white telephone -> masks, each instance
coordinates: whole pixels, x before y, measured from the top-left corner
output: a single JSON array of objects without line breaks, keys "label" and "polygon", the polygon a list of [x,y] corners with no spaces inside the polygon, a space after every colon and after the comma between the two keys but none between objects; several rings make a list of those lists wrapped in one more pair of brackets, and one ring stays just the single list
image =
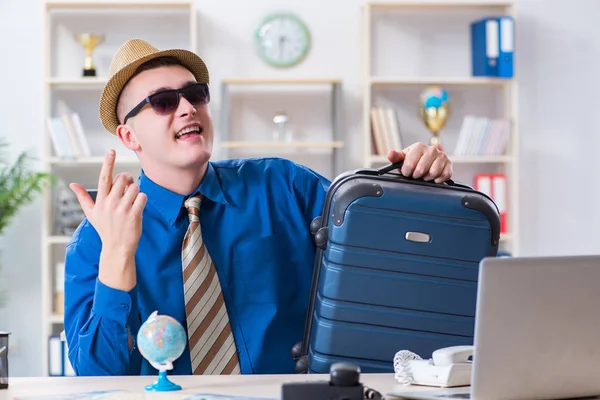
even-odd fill
[{"label": "white telephone", "polygon": [[473,346],[453,346],[434,351],[431,359],[424,360],[416,354],[406,350],[399,351],[395,356],[394,361],[395,376],[398,381],[405,385],[417,385],[441,387],[447,387],[466,386],[470,385],[472,365],[471,359],[473,356]]}]

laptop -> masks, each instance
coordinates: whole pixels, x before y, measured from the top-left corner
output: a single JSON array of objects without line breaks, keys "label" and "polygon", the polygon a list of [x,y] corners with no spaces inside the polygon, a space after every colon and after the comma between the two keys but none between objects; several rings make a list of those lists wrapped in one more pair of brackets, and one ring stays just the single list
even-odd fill
[{"label": "laptop", "polygon": [[582,255],[577,256],[485,258],[480,264],[475,325],[475,334],[470,387],[391,392],[387,395],[407,399],[432,400],[459,399],[512,400],[584,398],[600,398],[600,256]]}]

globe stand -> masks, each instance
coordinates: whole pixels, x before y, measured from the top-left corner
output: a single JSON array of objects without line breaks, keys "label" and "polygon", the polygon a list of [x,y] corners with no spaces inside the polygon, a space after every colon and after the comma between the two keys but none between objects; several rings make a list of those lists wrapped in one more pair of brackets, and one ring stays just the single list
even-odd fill
[{"label": "globe stand", "polygon": [[166,370],[161,370],[158,375],[158,379],[152,384],[145,387],[146,391],[173,391],[182,390],[181,386],[174,383],[168,379]]},{"label": "globe stand", "polygon": [[153,383],[145,387],[146,391],[162,392],[182,390],[181,386],[171,382],[167,376],[167,371],[173,370],[173,362],[179,358],[185,349],[187,341],[186,333],[183,327],[175,318],[165,315],[158,315],[158,311],[154,311],[141,326],[137,334],[137,345],[141,354],[150,364],[154,368],[158,371],[158,379]]}]

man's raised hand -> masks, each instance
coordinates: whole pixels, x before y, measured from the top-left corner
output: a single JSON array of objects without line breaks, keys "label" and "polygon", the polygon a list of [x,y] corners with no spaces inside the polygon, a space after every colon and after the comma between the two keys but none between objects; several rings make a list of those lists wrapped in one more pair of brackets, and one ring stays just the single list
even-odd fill
[{"label": "man's raised hand", "polygon": [[97,194],[95,202],[84,188],[80,184],[73,183],[69,186],[75,193],[87,219],[96,230],[102,242],[101,264],[99,274],[100,281],[109,286],[124,290],[130,290],[135,284],[135,254],[142,231],[142,215],[147,199],[146,195],[140,191],[131,174],[117,174],[113,181],[114,164],[116,155],[115,151],[111,149],[106,154],[99,177]]}]

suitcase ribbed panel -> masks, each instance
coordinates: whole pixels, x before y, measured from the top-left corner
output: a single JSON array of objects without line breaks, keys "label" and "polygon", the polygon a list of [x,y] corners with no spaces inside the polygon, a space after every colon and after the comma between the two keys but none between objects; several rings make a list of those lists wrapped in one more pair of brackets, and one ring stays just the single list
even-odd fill
[{"label": "suitcase ribbed panel", "polygon": [[354,267],[330,263],[325,259],[322,266],[321,277],[319,284],[319,291],[324,298],[344,300],[360,304],[376,305],[464,316],[475,316],[476,282],[449,279],[381,270],[372,268]]},{"label": "suitcase ribbed panel", "polygon": [[393,365],[387,362],[382,362],[351,358],[352,357],[339,357],[319,354],[309,349],[309,356],[311,360],[310,369],[306,372],[311,373],[329,373],[329,368],[331,364],[338,362],[349,362],[360,366],[361,372],[368,373],[388,373],[393,372]]},{"label": "suitcase ribbed panel", "polygon": [[435,333],[450,335],[473,336],[473,317],[465,317],[429,312],[425,312],[399,308],[379,306],[368,304],[362,304],[349,301],[342,301],[325,298],[319,293],[317,299],[316,314],[327,320],[352,322],[369,325]]},{"label": "suitcase ribbed panel", "polygon": [[436,278],[443,278],[476,282],[478,275],[478,263],[452,260],[447,259],[414,255],[400,252],[384,251],[359,247],[350,247],[334,243],[329,243],[327,251],[324,256],[331,264],[346,265],[398,272]]},{"label": "suitcase ribbed panel", "polygon": [[[381,327],[327,320],[317,316],[313,322],[312,352],[323,357],[350,358],[361,360],[358,364],[363,372],[370,372],[364,362],[375,363],[393,372],[393,360],[395,353],[403,349],[407,349],[420,355],[424,358],[429,358],[436,348],[458,345],[472,345],[473,341],[472,337],[444,335],[422,332]],[[312,359],[310,365],[313,371],[319,370]],[[324,373],[330,372],[327,365],[327,369],[319,372]]]},{"label": "suitcase ribbed panel", "polygon": [[[361,202],[368,203],[370,199],[360,199],[350,207],[346,213],[343,225],[339,226],[329,225],[329,232],[330,238],[328,244],[343,244],[347,246],[381,250],[430,257],[438,257],[448,260],[459,260],[477,263],[485,256],[490,246],[491,238],[491,230],[486,220],[482,219],[475,221],[456,217],[452,218],[430,215],[419,214],[403,211],[361,206]],[[430,235],[430,242],[424,243],[410,241],[405,238],[407,232],[418,232]],[[461,209],[457,208],[455,215],[461,215]],[[385,199],[378,199],[383,203]],[[472,210],[463,209],[468,212]]]}]

